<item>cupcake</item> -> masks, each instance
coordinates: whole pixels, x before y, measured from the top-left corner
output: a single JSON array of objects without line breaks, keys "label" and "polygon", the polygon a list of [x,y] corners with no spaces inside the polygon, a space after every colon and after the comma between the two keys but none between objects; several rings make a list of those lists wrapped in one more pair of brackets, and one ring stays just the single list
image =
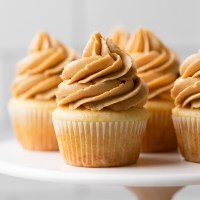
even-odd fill
[{"label": "cupcake", "polygon": [[59,86],[56,94],[58,107],[53,113],[53,121],[60,151],[66,163],[72,165],[86,167],[108,167],[128,165],[135,163],[139,156],[142,138],[148,117],[148,113],[143,107],[146,101],[148,90],[145,84],[137,75],[135,65],[131,57],[121,50],[109,39],[105,39],[98,33],[94,33],[91,37],[83,52],[82,58],[67,64],[63,72],[61,77],[63,81]]},{"label": "cupcake", "polygon": [[200,163],[200,75],[200,52],[195,54],[188,57],[183,63],[180,68],[180,72],[181,76],[175,83],[173,88],[171,92],[173,98],[175,102],[176,107],[172,111],[173,115],[172,116],[176,132],[178,143],[179,148],[182,155],[186,160]]},{"label": "cupcake", "polygon": [[170,91],[178,75],[178,71],[179,63],[178,59],[174,52],[163,44],[151,31],[143,28],[140,28],[135,32],[131,35],[126,43],[124,50],[131,55],[136,63],[137,68],[138,76],[146,82],[149,89],[149,92],[147,104],[145,106],[147,110],[151,113],[144,136],[142,147],[142,152],[163,152],[176,150],[177,146],[176,136],[171,117],[171,111],[174,106],[173,100],[172,100],[170,95]]},{"label": "cupcake", "polygon": [[52,122],[52,112],[56,107],[55,94],[58,84],[62,81],[60,75],[66,64],[76,58],[76,54],[71,50],[44,32],[38,32],[36,36],[31,44],[28,55],[17,65],[17,72],[16,77],[12,84],[12,88],[11,88],[13,97],[11,99],[8,106],[14,130],[14,131],[19,142],[24,148],[35,150],[58,150],[58,146]]}]

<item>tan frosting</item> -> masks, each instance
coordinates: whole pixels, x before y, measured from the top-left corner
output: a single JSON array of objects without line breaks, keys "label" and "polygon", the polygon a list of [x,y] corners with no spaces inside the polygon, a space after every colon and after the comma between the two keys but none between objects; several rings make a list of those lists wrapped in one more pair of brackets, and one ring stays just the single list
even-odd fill
[{"label": "tan frosting", "polygon": [[183,63],[180,68],[180,70],[181,78],[177,79],[171,92],[172,96],[172,97],[175,101],[175,104],[180,106],[183,107],[200,108],[200,52],[197,53],[192,55],[187,58]]},{"label": "tan frosting", "polygon": [[63,72],[61,77],[63,81],[59,86],[58,92],[56,93],[58,105],[61,106],[69,106],[70,109],[75,109],[81,106],[87,109],[96,111],[97,110],[101,110],[105,108],[116,111],[128,110],[133,107],[141,107],[145,104],[148,90],[145,84],[137,77],[135,65],[131,57],[118,48],[110,39],[105,39],[98,33],[94,33],[88,43],[83,53],[82,58],[67,64]]},{"label": "tan frosting", "polygon": [[111,38],[114,43],[117,44],[117,45],[120,49],[125,50],[126,46],[130,36],[122,27],[116,27],[111,33]]},{"label": "tan frosting", "polygon": [[168,48],[148,29],[140,28],[130,36],[127,43],[120,46],[125,46],[124,50],[132,56],[138,68],[138,76],[144,80],[147,84],[149,88],[149,94],[148,99],[159,98],[171,100],[170,91],[173,86],[173,84],[176,79],[178,75],[178,70],[179,62],[174,52]]},{"label": "tan frosting", "polygon": [[59,42],[44,32],[38,32],[32,42],[29,50],[29,54],[22,60],[19,63],[17,67],[17,75],[12,85],[12,94],[17,97],[25,99],[33,98],[41,100],[47,100],[55,98],[55,92],[57,89],[58,84],[62,81],[60,75],[66,64],[76,58],[76,54],[71,50],[64,46]]}]

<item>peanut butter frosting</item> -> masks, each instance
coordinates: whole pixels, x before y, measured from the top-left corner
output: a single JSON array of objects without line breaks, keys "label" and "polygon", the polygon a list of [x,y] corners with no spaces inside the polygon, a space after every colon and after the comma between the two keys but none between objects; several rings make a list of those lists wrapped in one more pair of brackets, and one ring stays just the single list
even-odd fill
[{"label": "peanut butter frosting", "polygon": [[[149,29],[140,28],[130,36],[127,42],[120,46],[125,46],[124,50],[129,54],[130,54],[136,63],[138,74],[138,76],[144,80],[147,84],[149,91],[148,99],[150,100],[156,98],[160,98],[166,100],[171,100],[170,91],[178,75],[178,71],[179,63],[178,59],[174,52],[163,44]],[[122,36],[124,35],[118,33]]]},{"label": "peanut butter frosting", "polygon": [[56,93],[58,106],[67,106],[71,109],[76,109],[80,107],[83,107],[90,110],[97,111],[104,109],[109,109],[115,111],[120,111],[127,110],[133,107],[142,108],[146,101],[148,90],[145,84],[141,79],[137,77],[135,65],[131,57],[117,47],[109,38],[105,39],[98,33],[94,33],[91,37],[83,52],[82,58],[72,62],[68,63],[65,67],[61,77],[63,81],[59,86],[58,92]]},{"label": "peanut butter frosting", "polygon": [[62,45],[61,43],[50,36],[45,32],[38,32],[32,42],[29,51],[28,55],[22,60],[21,60],[17,66],[17,75],[15,79],[12,84],[12,94],[17,97],[24,99],[34,98],[40,100],[47,100],[54,99],[58,84],[62,81],[60,75],[64,67],[67,63],[76,59],[76,54],[70,49]]},{"label": "peanut butter frosting", "polygon": [[126,48],[126,46],[130,36],[122,27],[116,27],[111,33],[111,38],[112,40],[120,49],[125,50]]},{"label": "peanut butter frosting", "polygon": [[175,101],[175,104],[180,106],[183,107],[200,108],[200,59],[200,52],[197,53],[192,55],[187,58],[183,63],[180,68],[180,72],[181,76],[175,83],[173,88],[171,91],[172,97]]}]

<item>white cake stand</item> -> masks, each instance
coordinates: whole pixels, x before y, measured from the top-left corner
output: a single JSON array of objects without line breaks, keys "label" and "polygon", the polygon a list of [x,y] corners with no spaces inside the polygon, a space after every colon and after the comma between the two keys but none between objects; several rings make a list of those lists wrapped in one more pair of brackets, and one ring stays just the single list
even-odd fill
[{"label": "white cake stand", "polygon": [[8,140],[0,142],[0,173],[12,176],[29,179],[44,181],[59,182],[75,184],[89,184],[116,185],[125,186],[136,194],[140,200],[169,200],[182,186],[200,184],[200,164],[197,164],[184,161],[176,152],[172,153],[152,154],[141,154],[140,158],[137,164],[132,166],[113,168],[95,168],[97,169],[75,167],[66,165],[63,161],[59,152],[44,152],[28,151],[21,148],[18,144],[16,140]]}]

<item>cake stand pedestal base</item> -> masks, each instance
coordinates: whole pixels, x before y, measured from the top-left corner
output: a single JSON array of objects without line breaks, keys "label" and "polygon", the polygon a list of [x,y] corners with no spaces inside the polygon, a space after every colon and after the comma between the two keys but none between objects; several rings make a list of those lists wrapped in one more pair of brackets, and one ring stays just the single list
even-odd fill
[{"label": "cake stand pedestal base", "polygon": [[139,200],[172,200],[172,199],[176,192],[182,188],[183,187],[128,187],[127,189],[132,192],[137,196]]}]

